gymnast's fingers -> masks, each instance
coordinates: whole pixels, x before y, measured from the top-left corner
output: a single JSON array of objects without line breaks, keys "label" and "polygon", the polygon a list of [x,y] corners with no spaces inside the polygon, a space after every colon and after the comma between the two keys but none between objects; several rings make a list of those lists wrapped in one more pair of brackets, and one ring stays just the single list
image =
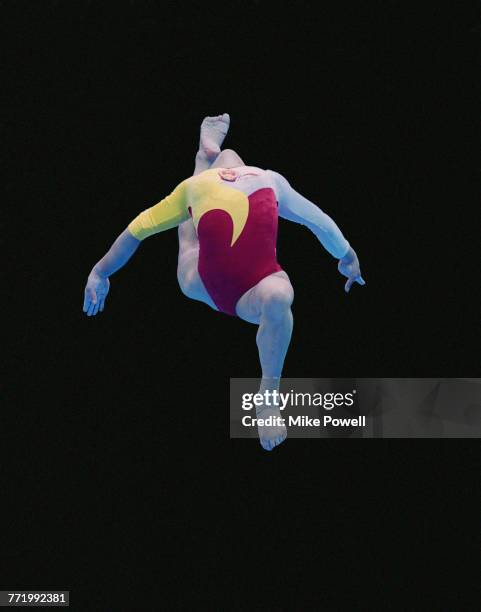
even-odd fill
[{"label": "gymnast's fingers", "polygon": [[349,277],[345,285],[345,291],[348,293],[355,279],[353,277]]},{"label": "gymnast's fingers", "polygon": [[90,305],[90,304],[95,297],[95,293],[91,288],[87,287],[86,289],[85,287],[84,297],[83,312],[87,312]]},{"label": "gymnast's fingers", "polygon": [[89,307],[91,303],[95,304],[97,301],[97,296],[95,290],[89,287],[86,287],[85,291],[84,312]]},{"label": "gymnast's fingers", "polygon": [[90,302],[89,307],[87,312],[87,316],[92,316],[93,312],[94,308],[95,310],[96,303],[94,302]]}]

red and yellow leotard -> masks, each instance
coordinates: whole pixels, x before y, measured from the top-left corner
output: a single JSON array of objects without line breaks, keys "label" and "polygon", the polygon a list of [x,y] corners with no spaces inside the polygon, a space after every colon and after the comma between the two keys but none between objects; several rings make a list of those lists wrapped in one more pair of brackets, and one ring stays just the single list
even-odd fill
[{"label": "red and yellow leotard", "polygon": [[183,181],[169,195],[154,206],[144,211],[129,224],[129,230],[137,239],[142,240],[148,236],[173,227],[192,217],[199,241],[199,254],[198,271],[207,291],[219,310],[234,316],[236,303],[243,294],[267,276],[282,269],[276,258],[276,247],[278,216],[278,203],[272,179],[268,172],[254,167],[242,167],[234,169],[210,169]]}]

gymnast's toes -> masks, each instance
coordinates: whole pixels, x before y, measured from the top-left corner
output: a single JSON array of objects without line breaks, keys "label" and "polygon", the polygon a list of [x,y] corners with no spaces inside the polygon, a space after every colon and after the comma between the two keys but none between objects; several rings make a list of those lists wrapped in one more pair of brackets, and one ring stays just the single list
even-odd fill
[{"label": "gymnast's toes", "polygon": [[277,446],[278,446],[285,440],[287,436],[287,432],[285,431],[280,434],[272,438],[261,436],[260,441],[261,446],[266,450],[271,451]]}]

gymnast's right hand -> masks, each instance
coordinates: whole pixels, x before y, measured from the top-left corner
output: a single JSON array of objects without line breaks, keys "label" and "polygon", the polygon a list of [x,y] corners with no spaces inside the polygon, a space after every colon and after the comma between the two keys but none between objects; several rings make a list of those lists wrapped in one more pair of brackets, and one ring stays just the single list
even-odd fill
[{"label": "gymnast's right hand", "polygon": [[351,246],[346,254],[338,263],[338,269],[341,274],[348,278],[347,282],[345,284],[345,291],[348,292],[354,282],[364,285],[366,284],[361,275],[359,261],[354,250],[353,250]]},{"label": "gymnast's right hand", "polygon": [[110,287],[110,283],[108,277],[104,277],[99,274],[93,269],[89,275],[85,289],[84,294],[83,312],[90,316],[96,315],[99,311],[103,311],[106,297]]}]

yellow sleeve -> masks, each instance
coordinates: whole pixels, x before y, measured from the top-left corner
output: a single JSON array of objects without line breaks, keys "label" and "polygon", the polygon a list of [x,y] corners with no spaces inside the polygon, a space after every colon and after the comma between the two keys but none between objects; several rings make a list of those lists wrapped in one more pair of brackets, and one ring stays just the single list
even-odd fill
[{"label": "yellow sleeve", "polygon": [[185,179],[167,196],[158,203],[140,213],[128,226],[129,231],[136,239],[141,240],[156,233],[175,227],[189,218],[186,183],[188,179]]}]

